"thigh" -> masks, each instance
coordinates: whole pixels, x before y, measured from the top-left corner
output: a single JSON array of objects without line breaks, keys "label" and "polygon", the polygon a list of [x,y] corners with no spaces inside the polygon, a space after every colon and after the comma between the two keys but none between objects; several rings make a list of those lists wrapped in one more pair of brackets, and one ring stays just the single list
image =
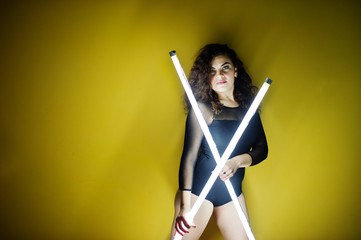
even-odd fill
[{"label": "thigh", "polygon": [[[227,240],[247,240],[248,238],[244,229],[241,220],[232,201],[228,203],[218,207],[214,207],[214,212],[217,224],[221,232],[224,239]],[[248,220],[248,213],[243,193],[238,199],[244,212]]]},{"label": "thigh", "polygon": [[[212,216],[213,210],[213,204],[207,200],[205,200],[202,204],[195,217],[194,218],[194,222],[196,226],[196,228],[191,228],[189,233],[185,234],[182,239],[183,240],[195,240],[199,239],[207,225],[211,216]],[[177,216],[180,210],[180,194],[178,193],[176,197],[175,204],[175,217]],[[172,227],[171,235],[171,239],[173,239],[173,237],[176,231],[175,230],[174,223],[175,225],[175,219],[174,219]],[[198,196],[192,194],[192,204],[193,206],[196,200],[197,200]]]}]

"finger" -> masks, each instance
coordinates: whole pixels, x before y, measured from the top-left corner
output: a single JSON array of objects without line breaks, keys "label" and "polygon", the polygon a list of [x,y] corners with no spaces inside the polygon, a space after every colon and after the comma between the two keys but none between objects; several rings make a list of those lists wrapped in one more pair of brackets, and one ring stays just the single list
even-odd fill
[{"label": "finger", "polygon": [[193,222],[190,224],[190,228],[196,228],[197,227]]},{"label": "finger", "polygon": [[190,227],[195,228],[196,228],[196,224],[192,221],[194,220],[190,220],[190,222],[186,221],[184,221],[188,224],[188,228],[192,228]]},{"label": "finger", "polygon": [[221,178],[226,176],[227,174],[227,170],[223,169],[220,173],[219,175]]},{"label": "finger", "polygon": [[234,173],[231,171],[226,172],[223,176],[223,174],[220,176],[221,180],[225,181],[231,178],[232,176],[233,178]]},{"label": "finger", "polygon": [[225,178],[224,182],[225,181],[229,180],[229,179],[233,176],[229,175]]},{"label": "finger", "polygon": [[179,223],[177,223],[175,227],[177,232],[182,236],[185,234],[179,229]]},{"label": "finger", "polygon": [[219,176],[222,181],[223,179],[223,182],[225,178],[225,174],[222,172]]},{"label": "finger", "polygon": [[190,228],[188,227],[187,227],[183,221],[181,221],[180,228],[181,228],[183,232],[188,233],[189,233],[188,229]]},{"label": "finger", "polygon": [[188,222],[187,224],[184,218],[185,217],[179,217],[177,221],[178,225],[178,229],[184,233],[188,233],[189,231],[188,232],[189,227]]},{"label": "finger", "polygon": [[226,176],[230,173],[230,170],[229,169],[225,169],[221,171],[221,175]]},{"label": "finger", "polygon": [[189,229],[190,228],[190,224],[188,224],[188,223],[184,217],[183,216],[181,217],[182,223],[183,223],[185,227]]}]

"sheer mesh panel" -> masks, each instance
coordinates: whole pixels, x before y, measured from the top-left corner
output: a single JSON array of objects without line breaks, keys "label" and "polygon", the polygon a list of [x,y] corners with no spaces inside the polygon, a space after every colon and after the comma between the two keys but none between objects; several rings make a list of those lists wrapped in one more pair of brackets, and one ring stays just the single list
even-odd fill
[{"label": "sheer mesh panel", "polygon": [[[179,189],[184,190],[191,190],[195,163],[199,154],[202,150],[201,145],[203,138],[203,133],[200,127],[195,114],[193,110],[191,109],[188,114],[186,122],[184,145],[180,166],[179,175]],[[260,117],[257,111],[251,120],[252,124],[252,128],[258,129],[255,132],[257,141],[252,146],[247,153],[252,157],[252,165],[256,165],[262,161],[267,157],[268,149],[267,143]],[[246,113],[247,110],[239,107],[233,108],[224,106],[222,112],[216,115],[213,113],[211,105],[199,104],[202,113],[209,127],[214,120],[232,120],[241,121]]]}]

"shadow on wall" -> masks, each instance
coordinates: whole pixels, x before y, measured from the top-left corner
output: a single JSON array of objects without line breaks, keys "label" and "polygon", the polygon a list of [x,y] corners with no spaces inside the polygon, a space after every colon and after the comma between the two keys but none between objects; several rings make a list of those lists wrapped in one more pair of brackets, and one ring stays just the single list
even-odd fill
[{"label": "shadow on wall", "polygon": [[[262,33],[263,37],[258,39],[256,45],[253,41],[253,48],[251,51],[246,45],[248,44],[243,41],[243,37],[237,34],[237,30],[230,31],[228,27],[226,31],[225,29],[219,29],[218,31],[214,31],[215,34],[208,36],[208,38],[204,44],[199,46],[199,49],[205,45],[211,43],[217,43],[226,44],[232,48],[236,51],[239,57],[243,62],[245,66],[247,72],[251,77],[253,79],[253,83],[257,86],[259,85],[256,83],[263,79],[257,79],[258,81],[255,81],[252,76],[253,74],[248,71],[247,66],[254,61],[251,59],[244,59],[244,55],[253,55],[248,52],[253,51],[256,55],[263,51],[265,45],[270,44],[266,42],[272,40],[274,48],[271,49],[267,48],[268,51],[272,51],[267,55],[271,56],[263,61],[261,65],[262,68],[259,74],[264,75],[263,73],[272,62],[272,60],[276,57],[278,52],[282,45],[280,41],[275,41],[274,39],[270,39],[272,34],[271,33],[272,26],[266,25],[268,26],[261,26],[264,28]],[[201,238],[205,240],[219,239],[221,238],[221,234],[213,217],[213,215]],[[181,156],[181,149],[180,154],[168,167],[163,169],[164,175],[170,178],[168,182],[174,182],[174,177],[178,182],[178,171],[179,163]],[[190,57],[193,60],[197,54],[196,52]],[[241,26],[235,25],[233,29],[241,28]],[[169,174],[170,170],[176,174],[176,175]],[[183,138],[179,142],[183,143]],[[246,54],[242,54],[243,51]],[[187,76],[190,73],[186,73]],[[176,192],[176,189],[173,191]]]}]

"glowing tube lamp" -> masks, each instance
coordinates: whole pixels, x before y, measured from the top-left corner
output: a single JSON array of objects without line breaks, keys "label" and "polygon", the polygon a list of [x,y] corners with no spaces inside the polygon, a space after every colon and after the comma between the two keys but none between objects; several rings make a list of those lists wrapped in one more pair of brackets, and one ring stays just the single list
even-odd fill
[{"label": "glowing tube lamp", "polygon": [[[273,80],[267,78],[265,82],[262,86],[234,135],[221,158],[217,149],[206,122],[200,110],[184,72],[174,50],[170,54],[174,65],[196,116],[202,130],[213,155],[217,163],[217,165],[192,208],[188,215],[184,216],[187,222],[191,222],[198,211],[202,203],[216,180],[224,165],[229,158],[251,119],[257,110],[259,105]],[[225,181],[225,183],[245,230],[248,237],[251,240],[255,239],[245,215],[241,208],[240,204],[231,183],[229,179]],[[183,237],[176,232],[175,240],[179,240]]]}]

